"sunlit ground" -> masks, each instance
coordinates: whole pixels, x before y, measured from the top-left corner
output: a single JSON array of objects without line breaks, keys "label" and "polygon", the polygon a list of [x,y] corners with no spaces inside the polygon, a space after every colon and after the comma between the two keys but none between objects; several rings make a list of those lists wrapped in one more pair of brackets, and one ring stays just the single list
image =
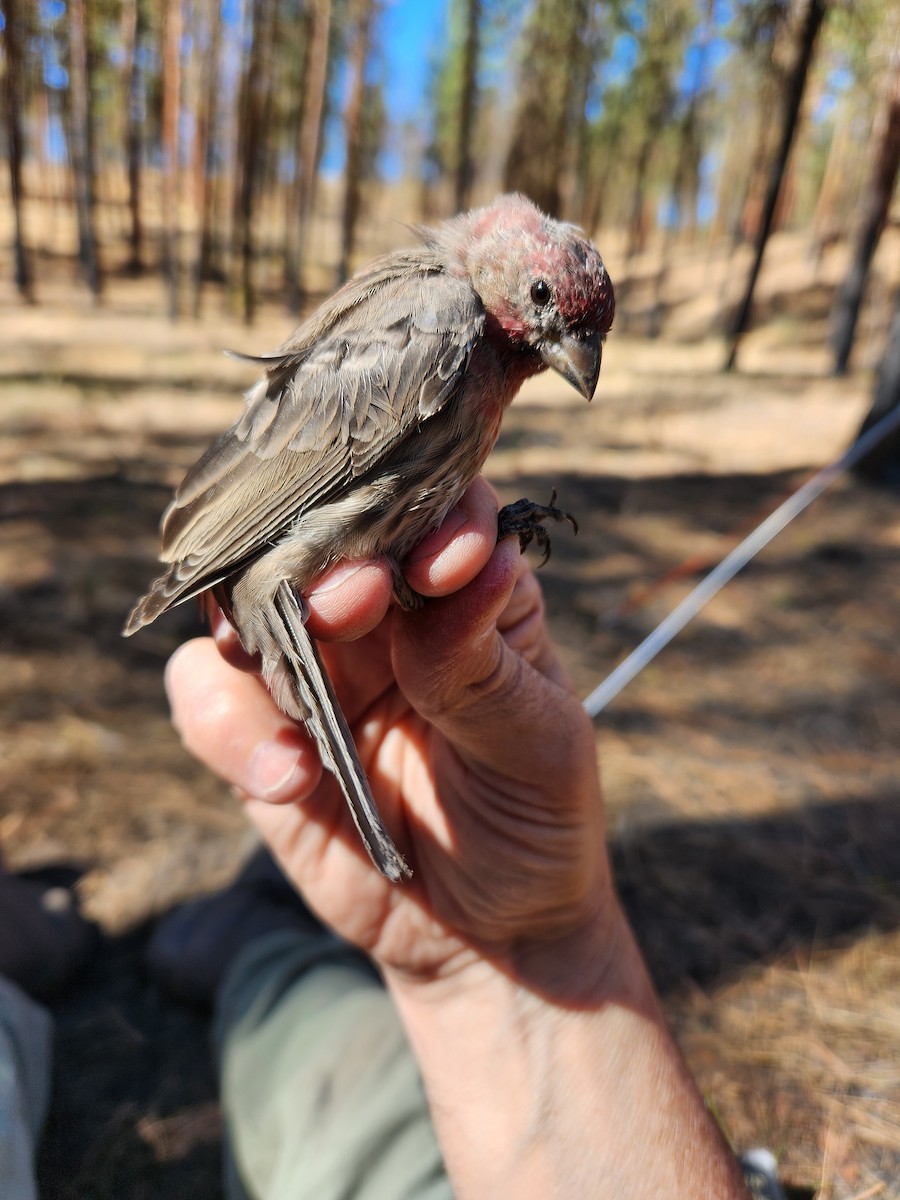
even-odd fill
[{"label": "sunlit ground", "polygon": [[[679,1036],[709,1103],[738,1148],[767,1143],[781,1157],[785,1180],[830,1198],[898,1196],[900,1128],[900,843],[896,835],[900,717],[900,507],[896,496],[843,482],[817,502],[656,661],[598,722],[598,746],[620,883]],[[173,1197],[215,1194],[218,1130],[212,1082],[189,1057],[206,1055],[199,1028],[153,993],[140,973],[141,924],[179,900],[227,879],[250,842],[236,801],[183,753],[167,720],[160,675],[170,649],[198,626],[189,606],[125,643],[117,634],[128,607],[153,574],[157,518],[184,469],[237,411],[254,369],[220,354],[225,346],[255,353],[275,347],[293,326],[285,311],[267,300],[248,330],[209,288],[201,321],[168,322],[159,280],[110,279],[102,308],[91,304],[64,259],[39,263],[39,307],[19,307],[5,273],[0,289],[4,440],[0,444],[0,690],[7,719],[0,735],[0,839],[14,866],[74,856],[85,864],[84,903],[115,941],[62,1013],[57,1095],[41,1172],[54,1195],[84,1195],[85,1180],[120,1197],[138,1197],[149,1180]],[[511,411],[488,471],[506,499],[557,491],[580,524],[577,538],[561,530],[543,577],[552,628],[579,688],[586,694],[739,538],[807,475],[846,446],[869,402],[870,372],[888,317],[889,279],[881,278],[860,335],[859,369],[846,380],[829,379],[824,337],[831,288],[846,260],[837,246],[815,267],[801,235],[776,237],[758,299],[767,322],[745,340],[738,375],[721,375],[722,342],[710,332],[717,313],[738,294],[747,260],[721,252],[679,250],[658,295],[653,254],[633,264],[592,406],[551,378],[534,380]],[[362,253],[407,236],[384,219]],[[624,278],[615,238],[604,248],[614,280]],[[882,261],[900,261],[896,231]]]}]

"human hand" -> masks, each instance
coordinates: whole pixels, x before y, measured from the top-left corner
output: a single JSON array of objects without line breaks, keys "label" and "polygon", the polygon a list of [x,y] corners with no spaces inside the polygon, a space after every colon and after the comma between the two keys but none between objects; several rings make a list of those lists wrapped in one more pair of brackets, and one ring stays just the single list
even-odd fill
[{"label": "human hand", "polygon": [[614,1194],[745,1198],[737,1165],[711,1120],[668,1031],[636,945],[614,895],[604,843],[592,728],[549,643],[537,582],[513,539],[495,545],[497,501],[484,481],[476,481],[437,533],[417,548],[403,570],[411,585],[430,601],[417,613],[390,608],[391,580],[387,563],[342,564],[309,596],[310,630],[317,637],[386,824],[415,874],[409,882],[390,885],[367,858],[336,782],[322,773],[312,741],[275,707],[220,614],[214,618],[214,638],[190,642],[173,656],[167,676],[174,717],[188,748],[235,786],[284,869],[322,919],[380,964],[420,1066],[449,1175],[458,1194],[496,1198],[584,1194],[587,1180]]},{"label": "human hand", "polygon": [[538,583],[513,538],[495,545],[497,503],[491,488],[479,479],[436,532],[403,565],[408,582],[429,601],[419,612],[390,608],[391,578],[387,563],[341,564],[309,596],[310,630],[318,639],[380,811],[415,876],[400,886],[387,884],[365,855],[337,785],[321,768],[311,739],[275,707],[220,612],[213,613],[214,641],[200,638],[176,651],[166,673],[174,719],[188,748],[245,795],[248,811],[287,873],[322,919],[388,969],[433,978],[482,955],[542,989],[569,986],[559,979],[559,945],[570,939],[613,940],[618,918],[605,851],[593,731],[549,642]]}]

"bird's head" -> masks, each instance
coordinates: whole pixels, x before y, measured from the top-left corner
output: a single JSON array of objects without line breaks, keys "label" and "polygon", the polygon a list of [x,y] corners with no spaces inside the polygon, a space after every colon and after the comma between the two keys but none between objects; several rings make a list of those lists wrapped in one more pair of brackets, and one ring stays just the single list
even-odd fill
[{"label": "bird's head", "polygon": [[523,195],[506,195],[485,208],[474,210],[453,222],[464,234],[458,244],[464,267],[485,308],[493,332],[533,360],[535,371],[550,366],[590,401],[594,393],[600,370],[603,341],[612,324],[615,308],[614,289],[598,250],[577,227],[550,219]]}]

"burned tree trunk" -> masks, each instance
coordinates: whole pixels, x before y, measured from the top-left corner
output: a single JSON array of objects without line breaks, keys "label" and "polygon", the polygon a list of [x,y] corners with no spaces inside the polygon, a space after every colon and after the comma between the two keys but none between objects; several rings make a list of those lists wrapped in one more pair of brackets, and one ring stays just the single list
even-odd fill
[{"label": "burned tree trunk", "polygon": [[562,4],[549,0],[538,0],[531,13],[525,35],[526,41],[513,134],[505,166],[504,185],[507,190],[524,192],[549,214],[558,217],[562,215],[564,177],[572,144],[571,131],[580,127],[572,120],[574,102],[583,94],[582,73],[585,68],[583,49],[584,31],[588,24],[588,6],[584,0]]},{"label": "burned tree trunk", "polygon": [[748,326],[755,289],[773,222],[781,188],[798,123],[806,84],[818,36],[826,14],[828,0],[808,0],[806,16],[799,35],[795,63],[786,83],[778,149],[770,165],[764,200],[756,240],[755,254],[742,299],[729,333],[729,348],[725,365],[725,371],[731,371],[735,366],[739,343]]},{"label": "burned tree trunk", "polygon": [[884,101],[874,133],[875,153],[863,203],[862,216],[856,235],[850,268],[836,296],[832,312],[832,329],[831,344],[834,351],[834,373],[840,376],[846,372],[853,344],[857,323],[872,260],[886,222],[900,162],[900,47],[897,47],[887,83]]},{"label": "burned tree trunk", "polygon": [[23,138],[22,131],[22,115],[24,88],[20,19],[17,0],[5,0],[5,22],[3,28],[3,43],[6,62],[5,85],[7,141],[11,196],[14,216],[14,241],[16,286],[21,297],[28,302],[33,302],[33,277],[25,243],[23,214],[24,194],[22,179]]},{"label": "burned tree trunk", "polygon": [[141,83],[138,50],[142,29],[140,0],[126,0],[122,12],[122,37],[123,59],[122,70],[124,101],[126,107],[125,130],[125,154],[127,166],[129,229],[129,271],[137,275],[142,268],[143,226],[141,212],[142,157]]},{"label": "burned tree trunk", "polygon": [[[857,436],[861,436],[883,419],[900,405],[900,290],[896,298],[895,310],[885,351],[877,374],[872,405],[863,422]],[[900,489],[900,428],[894,428],[854,467],[854,474],[871,482],[887,484]]]},{"label": "burned tree trunk", "polygon": [[271,85],[271,60],[275,29],[277,6],[264,0],[255,0],[252,7],[251,22],[252,35],[250,51],[242,80],[238,119],[238,141],[237,176],[234,200],[234,241],[232,255],[232,265],[241,301],[241,314],[246,325],[252,323],[255,313],[255,292],[253,274],[254,240],[253,219],[263,159],[265,120]]}]

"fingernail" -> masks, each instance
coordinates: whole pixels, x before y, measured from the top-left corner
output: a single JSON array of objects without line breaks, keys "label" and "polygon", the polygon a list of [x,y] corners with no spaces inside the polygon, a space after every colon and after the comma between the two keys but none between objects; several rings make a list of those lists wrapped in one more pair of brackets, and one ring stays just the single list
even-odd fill
[{"label": "fingernail", "polygon": [[319,580],[311,591],[310,595],[317,595],[329,592],[339,587],[359,572],[366,564],[368,560],[346,561],[340,563]]},{"label": "fingernail", "polygon": [[469,521],[469,516],[458,504],[450,510],[439,528],[429,535],[410,552],[407,560],[411,563],[418,563],[435,556],[443,550],[458,530]]},{"label": "fingernail", "polygon": [[302,773],[300,767],[300,752],[297,747],[273,741],[261,744],[253,753],[248,768],[248,789],[252,795],[261,798],[271,798],[300,784]]}]

